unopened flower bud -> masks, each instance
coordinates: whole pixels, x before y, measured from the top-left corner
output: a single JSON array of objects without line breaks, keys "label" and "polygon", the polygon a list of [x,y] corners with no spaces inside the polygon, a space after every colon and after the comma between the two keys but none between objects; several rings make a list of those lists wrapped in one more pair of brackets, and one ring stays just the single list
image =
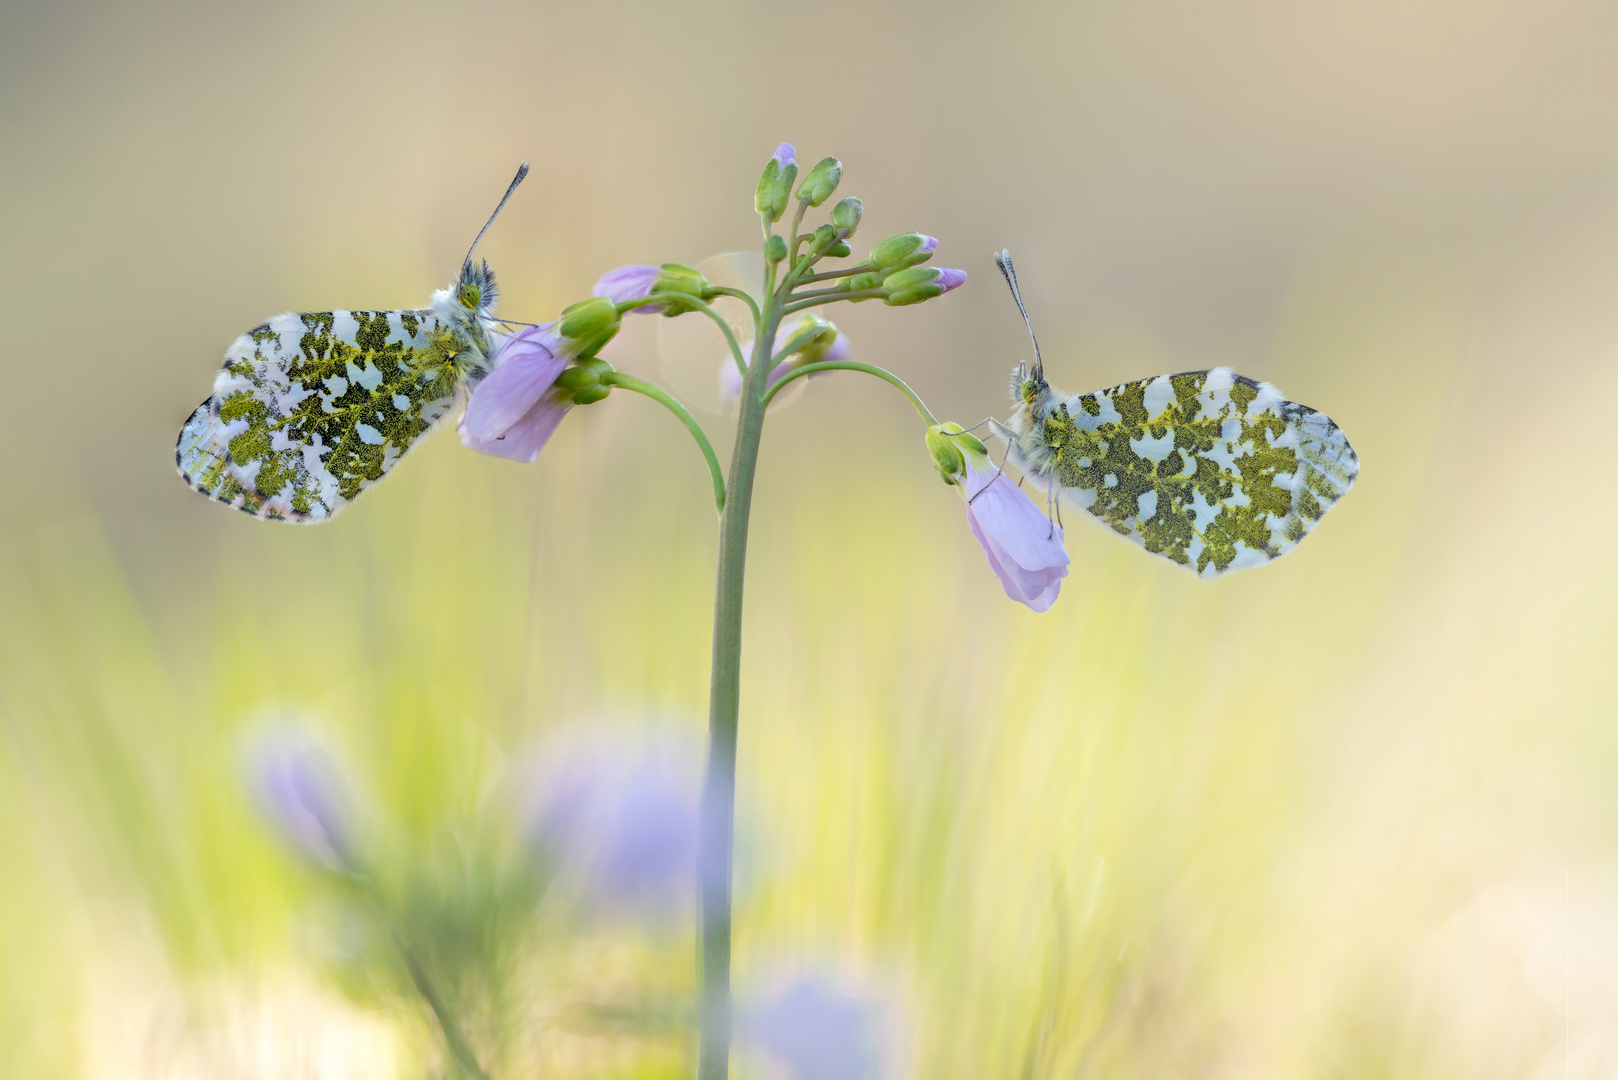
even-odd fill
[{"label": "unopened flower bud", "polygon": [[845,238],[853,236],[862,218],[863,208],[860,198],[848,197],[840,201],[830,213],[830,224]]},{"label": "unopened flower bud", "polygon": [[931,258],[939,243],[935,238],[911,231],[888,238],[872,249],[868,261],[874,268],[885,274],[891,273],[924,263]]},{"label": "unopened flower bud", "polygon": [[904,306],[921,302],[938,296],[960,285],[966,278],[965,272],[954,269],[917,266],[891,274],[883,280],[882,285],[888,294],[884,302],[890,306]]},{"label": "unopened flower bud", "polygon": [[766,258],[772,262],[779,262],[787,258],[787,247],[785,238],[777,234],[772,234],[766,246],[765,253]]},{"label": "unopened flower bud", "polygon": [[613,301],[606,297],[595,297],[565,307],[557,330],[567,343],[579,343],[575,355],[584,356],[592,355],[615,336],[621,325],[620,316]]},{"label": "unopened flower bud", "polygon": [[823,251],[831,246],[836,240],[836,231],[830,224],[825,224],[816,228],[812,234],[811,245],[814,249]]},{"label": "unopened flower bud", "polygon": [[876,288],[882,285],[882,275],[872,272],[868,272],[854,275],[841,279],[837,287],[839,291],[862,291]]},{"label": "unopened flower bud", "polygon": [[838,258],[843,258],[848,257],[851,253],[851,248],[845,241],[839,241],[828,248],[826,253],[829,257]]},{"label": "unopened flower bud", "polygon": [[819,207],[836,189],[842,176],[842,166],[839,160],[833,157],[828,157],[821,160],[810,172],[799,186],[797,192],[799,199],[807,201],[810,206]]},{"label": "unopened flower bud", "polygon": [[803,364],[816,362],[825,359],[837,340],[840,331],[829,320],[807,313],[800,316],[795,323],[784,329],[783,334],[792,341],[818,330],[814,336],[810,337],[794,351],[794,362]]},{"label": "unopened flower bud", "polygon": [[771,221],[779,221],[783,215],[798,171],[795,156],[795,151],[791,144],[782,142],[778,147],[762,173],[755,195],[755,209],[760,215],[768,214]]}]

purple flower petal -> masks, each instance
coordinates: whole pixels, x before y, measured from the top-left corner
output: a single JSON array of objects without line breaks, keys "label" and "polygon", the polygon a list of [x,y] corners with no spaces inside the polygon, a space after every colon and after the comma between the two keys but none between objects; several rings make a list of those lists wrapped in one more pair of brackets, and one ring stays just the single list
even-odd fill
[{"label": "purple flower petal", "polygon": [[468,429],[464,419],[457,429],[465,446],[480,452],[525,463],[533,463],[572,405],[561,401],[556,394],[545,392],[522,418],[495,438],[485,440],[474,437]]},{"label": "purple flower petal", "polygon": [[[660,268],[656,266],[632,264],[610,270],[599,278],[592,291],[592,295],[607,298],[617,303],[648,295],[660,272]],[[661,308],[655,304],[647,304],[634,309],[634,313],[656,314]]]},{"label": "purple flower petal", "polygon": [[941,286],[945,294],[961,285],[967,279],[967,273],[963,270],[952,268],[940,268],[936,283]]},{"label": "purple flower petal", "polygon": [[1036,505],[1003,475],[978,468],[970,459],[963,493],[968,497],[968,523],[1008,596],[1040,613],[1049,609],[1057,598],[1062,578],[1066,576],[1069,558],[1063,545],[1063,530],[1054,526]]},{"label": "purple flower petal", "polygon": [[785,142],[781,142],[772,156],[782,169],[787,166],[796,164],[795,150],[792,144]]},{"label": "purple flower petal", "polygon": [[567,359],[561,348],[555,322],[538,327],[531,327],[512,337],[502,337],[494,358],[494,370],[475,387],[460,426],[464,443],[477,449],[496,440],[530,413],[566,365]]}]

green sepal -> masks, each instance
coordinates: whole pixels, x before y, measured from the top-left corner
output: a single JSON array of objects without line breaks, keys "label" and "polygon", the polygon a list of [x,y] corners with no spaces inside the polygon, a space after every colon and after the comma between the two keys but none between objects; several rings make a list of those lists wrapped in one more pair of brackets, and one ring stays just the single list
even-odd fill
[{"label": "green sepal", "polygon": [[605,399],[611,392],[611,386],[602,386],[585,388],[575,391],[572,395],[572,402],[576,405],[586,405],[595,403]]},{"label": "green sepal", "polygon": [[845,241],[838,241],[827,249],[826,255],[835,258],[843,258],[848,257],[851,253],[851,248]]},{"label": "green sepal", "polygon": [[882,275],[874,272],[869,272],[849,276],[843,279],[836,285],[839,291],[862,291],[875,288],[882,284]]},{"label": "green sepal", "polygon": [[[681,264],[667,263],[661,265],[659,275],[650,287],[649,295],[663,295],[688,296],[703,300],[710,297],[713,286],[699,271]],[[660,305],[663,315],[672,317],[694,310],[690,305],[682,304],[675,300],[665,300]]]},{"label": "green sepal", "polygon": [[819,207],[836,189],[842,176],[842,166],[840,161],[833,157],[826,157],[813,167],[798,188],[798,199],[806,201],[811,207]]},{"label": "green sepal", "polygon": [[883,280],[882,286],[888,293],[883,302],[890,306],[904,306],[922,302],[942,294],[946,290],[936,282],[942,271],[932,267],[914,267],[890,274]]},{"label": "green sepal", "polygon": [[829,217],[831,226],[844,238],[853,236],[860,222],[863,212],[862,200],[854,197],[848,197],[840,201],[832,210]]},{"label": "green sepal", "polygon": [[964,478],[966,470],[965,457],[949,435],[945,434],[942,425],[928,426],[925,436],[925,445],[939,474],[945,483],[953,485],[958,484]]}]

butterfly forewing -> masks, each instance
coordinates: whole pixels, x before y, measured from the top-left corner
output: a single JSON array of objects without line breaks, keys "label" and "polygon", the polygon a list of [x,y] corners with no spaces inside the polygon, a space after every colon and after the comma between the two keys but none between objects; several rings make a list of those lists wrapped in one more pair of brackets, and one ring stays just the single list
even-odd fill
[{"label": "butterfly forewing", "polygon": [[1358,458],[1337,426],[1323,413],[1283,399],[1274,387],[1221,369],[1161,376],[1061,400],[1045,415],[1042,435],[1056,479],[1072,500],[1123,535],[1205,577],[1262,564],[1292,549],[1355,482]]},{"label": "butterfly forewing", "polygon": [[183,428],[175,451],[180,474],[197,490],[259,517],[300,522],[322,522],[386,473],[453,403],[457,384],[456,357],[462,345],[433,315],[423,311],[335,311],[277,316],[239,338],[227,352],[211,398],[200,406]]}]

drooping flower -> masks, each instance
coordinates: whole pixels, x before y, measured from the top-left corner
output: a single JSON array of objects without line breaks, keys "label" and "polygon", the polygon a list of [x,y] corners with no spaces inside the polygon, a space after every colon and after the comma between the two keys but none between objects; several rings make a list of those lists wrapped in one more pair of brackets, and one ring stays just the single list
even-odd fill
[{"label": "drooping flower", "polygon": [[528,463],[534,462],[572,404],[571,397],[556,390],[553,384],[569,360],[559,328],[561,319],[538,326],[527,327],[514,336],[499,335],[492,370],[476,387],[458,426],[463,445],[480,452]]},{"label": "drooping flower", "polygon": [[[846,360],[850,352],[850,339],[832,323],[815,315],[805,313],[779,331],[776,341],[785,343],[819,326],[822,332],[789,355],[782,358],[770,372],[766,386],[773,386],[797,368],[810,363]],[[740,400],[743,378],[728,350],[718,365],[719,395],[723,406],[732,407]],[[744,358],[750,362],[751,354],[744,344]],[[816,378],[821,373],[811,373],[806,378]]]},{"label": "drooping flower", "polygon": [[[475,388],[457,429],[464,445],[481,452],[529,463],[534,461],[570,407],[604,399],[611,389],[599,377],[611,368],[593,355],[619,331],[620,317],[613,301],[597,297],[568,306],[557,321],[525,328],[516,335],[497,335],[492,370]],[[581,358],[581,368],[568,370],[568,362]]]},{"label": "drooping flower", "polygon": [[633,313],[677,315],[693,310],[690,306],[679,302],[678,296],[689,296],[705,300],[710,298],[713,287],[704,275],[693,268],[674,263],[666,263],[659,266],[632,264],[616,268],[601,276],[593,288],[593,296],[609,299],[616,305],[646,295],[665,295],[670,298],[631,309]]},{"label": "drooping flower", "polygon": [[320,744],[301,732],[287,730],[262,734],[250,748],[247,765],[249,790],[259,810],[296,852],[323,868],[344,872],[357,872],[353,816],[345,785],[333,758]]},{"label": "drooping flower", "polygon": [[798,978],[761,1007],[742,1012],[738,1034],[749,1044],[757,1046],[770,1056],[791,1080],[868,1080],[877,1074],[882,1055],[883,1015],[870,1001],[845,991],[821,976],[809,975]]},{"label": "drooping flower", "polygon": [[956,486],[966,500],[968,523],[1008,596],[1037,612],[1045,612],[1054,604],[1070,560],[1063,544],[1064,533],[1036,505],[992,463],[982,442],[952,422],[928,428],[926,443],[943,480]]}]

